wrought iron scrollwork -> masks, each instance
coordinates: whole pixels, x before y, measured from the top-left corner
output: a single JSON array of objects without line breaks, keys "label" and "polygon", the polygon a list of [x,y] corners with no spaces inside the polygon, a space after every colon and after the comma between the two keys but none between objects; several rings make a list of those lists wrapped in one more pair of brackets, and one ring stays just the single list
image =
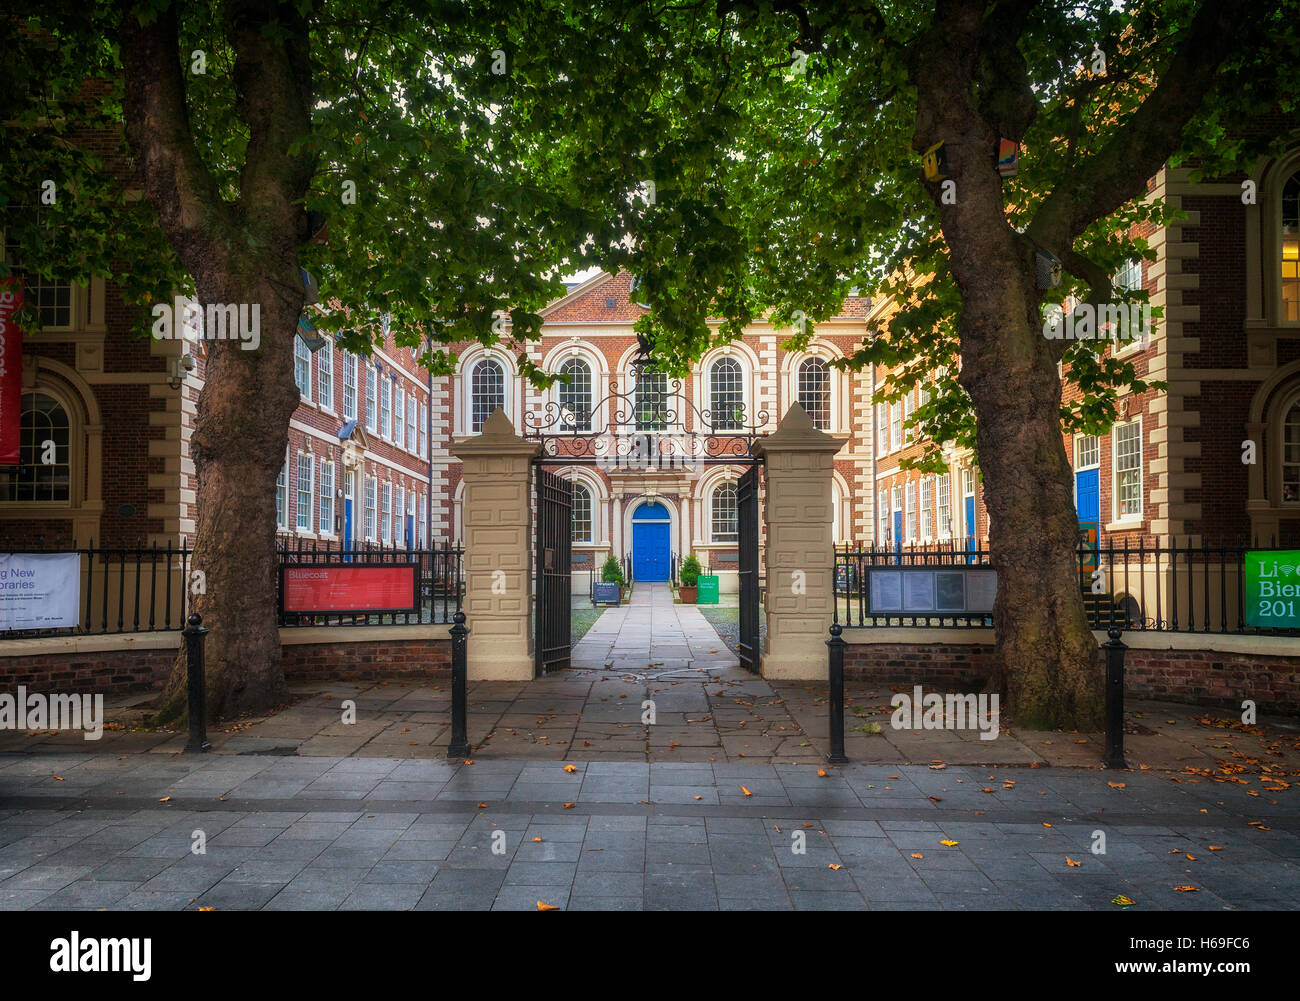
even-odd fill
[{"label": "wrought iron scrollwork", "polygon": [[[759,409],[750,422],[743,402],[730,406],[723,414],[715,415],[711,409],[699,409],[685,394],[682,380],[664,378],[660,389],[619,392],[617,386],[583,415],[553,400],[524,413],[524,438],[541,442],[546,457],[576,461],[643,460],[656,465],[697,461],[742,461],[750,459],[754,442],[769,433],[769,412]],[[596,419],[607,413],[609,422],[598,429]]]}]

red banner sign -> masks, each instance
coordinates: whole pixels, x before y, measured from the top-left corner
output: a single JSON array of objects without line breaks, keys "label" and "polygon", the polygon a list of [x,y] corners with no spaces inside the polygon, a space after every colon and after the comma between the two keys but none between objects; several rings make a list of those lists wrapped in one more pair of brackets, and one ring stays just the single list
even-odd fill
[{"label": "red banner sign", "polygon": [[20,462],[20,421],[22,369],[22,334],[11,318],[23,305],[23,287],[21,278],[0,279],[0,466],[17,466]]},{"label": "red banner sign", "polygon": [[305,614],[316,613],[334,613],[419,612],[419,591],[416,564],[350,564],[319,564],[282,568],[281,590],[284,612]]}]

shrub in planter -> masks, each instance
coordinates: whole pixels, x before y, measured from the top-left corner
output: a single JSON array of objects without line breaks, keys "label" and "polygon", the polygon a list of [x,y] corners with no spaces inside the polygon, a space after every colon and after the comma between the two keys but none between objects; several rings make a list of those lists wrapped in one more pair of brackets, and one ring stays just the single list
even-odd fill
[{"label": "shrub in planter", "polygon": [[614,555],[610,555],[605,561],[601,570],[601,579],[603,583],[616,582],[626,587],[626,581],[624,577],[622,565],[620,561]]},{"label": "shrub in planter", "polygon": [[701,573],[701,566],[697,557],[691,554],[684,559],[679,573],[680,585],[679,592],[684,603],[695,603],[697,599],[698,579]]}]

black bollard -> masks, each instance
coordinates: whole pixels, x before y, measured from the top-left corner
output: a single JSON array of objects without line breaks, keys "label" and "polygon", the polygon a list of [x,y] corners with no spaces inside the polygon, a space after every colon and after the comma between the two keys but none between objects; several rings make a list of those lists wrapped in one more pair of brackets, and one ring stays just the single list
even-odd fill
[{"label": "black bollard", "polygon": [[186,641],[189,733],[189,740],[185,749],[186,753],[209,751],[211,746],[206,737],[204,646],[207,629],[201,625],[201,617],[197,614],[190,614],[188,621],[189,625],[183,632]]},{"label": "black bollard", "polygon": [[830,627],[831,639],[825,642],[829,649],[829,713],[830,753],[827,757],[827,761],[834,764],[848,763],[845,751],[844,722],[844,654],[846,643],[841,637],[842,627],[837,621]]},{"label": "black bollard", "polygon": [[454,616],[454,624],[450,629],[452,644],[452,686],[451,735],[447,757],[466,757],[471,753],[467,735],[467,640],[470,630],[465,626],[466,614],[458,610]]},{"label": "black bollard", "polygon": [[1121,629],[1112,626],[1108,631],[1109,641],[1103,645],[1106,652],[1106,738],[1105,761],[1106,767],[1112,769],[1125,769],[1129,767],[1124,759],[1123,740],[1124,698],[1124,660],[1127,647],[1120,641]]}]

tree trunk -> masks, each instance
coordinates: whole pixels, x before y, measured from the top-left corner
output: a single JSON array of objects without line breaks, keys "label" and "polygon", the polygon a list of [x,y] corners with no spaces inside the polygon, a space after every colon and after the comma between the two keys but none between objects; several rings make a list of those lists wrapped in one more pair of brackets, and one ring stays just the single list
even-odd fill
[{"label": "tree trunk", "polygon": [[[191,569],[204,573],[206,594],[191,595],[192,610],[202,616],[206,629],[206,707],[210,716],[229,718],[243,712],[266,710],[285,701],[286,693],[277,621],[276,480],[285,460],[289,420],[300,399],[293,372],[293,341],[302,304],[302,288],[296,265],[279,266],[280,281],[231,275],[197,283],[202,302],[260,304],[260,344],[256,350],[244,350],[238,341],[210,341],[191,449],[197,477],[198,513]],[[183,652],[177,659],[157,718],[160,723],[186,715],[186,659]]]},{"label": "tree trunk", "polygon": [[958,327],[961,350],[960,383],[972,397],[976,418],[976,445],[989,517],[990,555],[999,577],[994,613],[995,636],[994,670],[989,687],[1006,695],[1005,712],[1022,727],[1096,730],[1104,719],[1104,689],[1099,650],[1086,621],[1075,558],[1078,537],[1068,463],[1064,449],[1060,416],[1061,386],[1050,342],[1043,335],[1033,253],[1008,223],[1000,178],[994,167],[999,135],[969,101],[985,16],[982,3],[944,3],[935,25],[913,52],[911,75],[919,90],[914,148],[920,151],[941,140],[945,143],[950,181],[930,185],[963,305]]},{"label": "tree trunk", "polygon": [[990,556],[998,572],[998,591],[994,612],[996,643],[992,688],[1005,694],[1007,712],[1020,727],[1098,730],[1103,722],[1104,694],[1098,647],[1086,619],[1076,558],[1078,534],[1068,465],[1060,425],[1060,382],[1040,330],[996,316],[985,316],[967,306],[962,321],[963,365],[961,381],[973,398],[977,420],[977,446],[989,516]]}]

